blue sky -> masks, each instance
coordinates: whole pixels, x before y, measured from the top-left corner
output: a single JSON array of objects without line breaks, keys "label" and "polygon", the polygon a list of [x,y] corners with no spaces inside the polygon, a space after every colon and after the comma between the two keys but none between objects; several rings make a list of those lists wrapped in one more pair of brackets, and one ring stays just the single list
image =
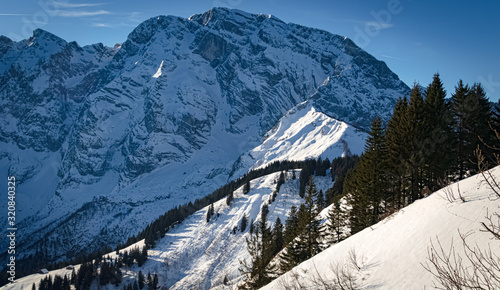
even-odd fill
[{"label": "blue sky", "polygon": [[0,9],[0,35],[5,35],[17,41],[31,36],[32,29],[42,28],[69,41],[75,40],[81,45],[101,42],[109,46],[125,41],[128,34],[142,21],[158,15],[174,15],[184,17],[204,12],[215,6],[220,6],[239,9],[249,12],[271,14],[285,21],[322,29],[350,38],[371,54],[383,61],[410,87],[415,80],[426,86],[432,79],[434,73],[439,72],[450,97],[459,78],[467,83],[482,82],[491,101],[500,99],[500,1],[494,0],[476,1],[448,0],[386,0],[362,1],[310,0],[306,1],[282,0],[186,0],[182,1],[160,0],[151,1],[121,0],[23,0],[3,2]]}]

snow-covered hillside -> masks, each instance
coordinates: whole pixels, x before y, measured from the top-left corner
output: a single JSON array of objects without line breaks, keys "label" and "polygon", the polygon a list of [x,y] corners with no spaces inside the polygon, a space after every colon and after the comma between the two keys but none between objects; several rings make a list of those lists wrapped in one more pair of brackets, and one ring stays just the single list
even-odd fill
[{"label": "snow-covered hillside", "polygon": [[[432,194],[388,217],[382,221],[327,249],[266,286],[262,289],[325,289],[317,283],[332,283],[336,278],[335,274],[342,268],[351,274],[357,289],[431,289],[434,282],[432,274],[424,269],[431,243],[437,246],[439,242],[447,252],[453,244],[459,255],[463,255],[459,232],[467,235],[467,243],[485,249],[490,245],[497,255],[498,241],[491,238],[491,234],[480,231],[480,223],[486,221],[486,215],[499,211],[500,201],[483,181],[482,175],[476,175]],[[216,215],[207,224],[206,219],[207,208],[200,210],[168,232],[149,253],[149,260],[140,268],[135,265],[124,272],[124,284],[133,281],[139,271],[158,273],[160,285],[178,289],[234,289],[241,278],[239,271],[239,261],[249,258],[246,247],[245,239],[249,234],[249,228],[241,232],[239,226],[244,213],[250,220],[259,221],[263,203],[268,202],[278,176],[276,173],[251,181],[251,192],[243,196],[241,188],[235,191],[235,198],[231,206],[227,206],[224,199],[214,204]],[[298,180],[292,180],[290,172],[287,181],[281,188],[276,200],[269,207],[269,224],[273,224],[278,216],[285,221],[289,207],[303,202],[297,193]],[[16,283],[5,286],[1,289],[29,289],[33,283],[38,283],[45,275],[35,274],[19,279]],[[318,188],[324,190],[332,185],[330,178],[315,178]],[[52,275],[70,274],[69,270],[61,269],[48,273]],[[354,252],[359,270],[355,269],[350,261]],[[500,167],[493,170],[495,177],[500,178]],[[222,283],[226,276],[230,282],[226,285]],[[109,284],[103,289],[116,289]],[[143,245],[142,241],[130,248]],[[459,192],[466,201],[460,201]]]},{"label": "snow-covered hillside", "polygon": [[[125,271],[123,284],[129,283],[135,279],[140,269],[144,273],[157,273],[159,277],[159,285],[166,286],[170,289],[206,289],[223,286],[223,281],[226,276],[229,281],[228,285],[235,286],[242,278],[239,270],[240,262],[249,258],[245,241],[249,236],[250,221],[260,221],[263,204],[269,204],[268,224],[272,226],[278,217],[284,222],[292,205],[299,206],[303,200],[298,196],[299,179],[292,179],[292,172],[287,172],[287,180],[281,187],[278,195],[274,202],[269,203],[280,173],[271,174],[251,181],[251,191],[247,194],[243,195],[243,188],[236,189],[232,203],[229,207],[224,199],[214,203],[215,214],[207,224],[206,217],[207,207],[195,213],[169,231],[162,239],[157,242],[156,246],[148,251],[148,261],[140,268],[135,265]],[[4,289],[21,289],[31,287],[32,283],[38,283],[45,275],[35,274],[19,279],[14,285],[7,285]],[[331,176],[325,177],[315,177],[318,190],[325,190],[332,186]],[[71,274],[69,270],[62,269],[51,271],[48,275],[60,275]],[[243,215],[247,215],[248,223],[246,229],[242,232],[240,226]],[[127,248],[142,247],[142,241]],[[114,290],[114,286],[108,285],[107,288]],[[109,257],[115,258],[114,251]]]},{"label": "snow-covered hillside", "polygon": [[[321,282],[333,283],[336,278],[335,274],[340,272],[338,267],[345,267],[353,276],[356,289],[431,289],[434,282],[432,274],[422,267],[427,261],[429,247],[432,243],[437,247],[439,242],[447,253],[453,244],[458,255],[462,255],[465,264],[467,259],[463,255],[463,245],[458,232],[468,235],[467,241],[469,245],[487,249],[489,244],[495,254],[499,255],[498,249],[499,241],[493,239],[490,233],[482,232],[480,222],[486,222],[486,216],[499,211],[500,201],[489,187],[484,183],[481,175],[476,175],[436,192],[425,198],[420,200],[366,229],[331,247],[301,264],[283,276],[261,289],[325,289]],[[350,264],[352,253],[356,254],[360,271]],[[495,178],[500,178],[500,168],[493,169]],[[465,202],[460,201],[459,192],[465,198]]]},{"label": "snow-covered hillside", "polygon": [[[149,19],[133,30],[123,44],[112,48],[97,45],[81,47],[42,30],[36,30],[31,38],[17,42],[0,36],[0,173],[15,176],[20,184],[17,189],[19,200],[19,250],[24,255],[34,254],[37,249],[44,249],[54,260],[70,257],[108,245],[113,246],[136,233],[155,218],[171,208],[203,196],[246,172],[257,162],[267,163],[276,158],[297,159],[315,155],[332,158],[346,149],[332,143],[343,139],[355,152],[357,135],[344,124],[328,121],[327,115],[365,129],[373,117],[379,115],[387,119],[397,98],[409,94],[409,89],[387,66],[364,51],[347,38],[320,30],[284,22],[274,17],[223,8],[215,8],[187,19],[173,16],[160,16]],[[263,136],[289,111],[305,100],[317,111],[301,121],[313,120],[319,126],[301,124],[296,139],[283,135],[287,142],[271,137],[262,145]],[[284,152],[293,146],[313,153]],[[332,135],[319,138],[318,131],[320,127]],[[0,204],[0,211],[6,213],[6,204]],[[276,134],[295,133],[278,130]],[[5,180],[0,180],[0,186],[6,187]]]},{"label": "snow-covered hillside", "polygon": [[278,122],[264,137],[262,144],[242,155],[239,159],[237,165],[240,169],[233,174],[236,176],[240,176],[245,173],[248,168],[252,170],[264,167],[275,161],[317,159],[319,156],[323,159],[329,158],[330,159],[351,154],[361,155],[364,149],[364,145],[367,134],[363,131],[352,126],[344,122],[339,121],[326,115],[316,110],[312,101],[307,101],[298,105],[285,114]]}]

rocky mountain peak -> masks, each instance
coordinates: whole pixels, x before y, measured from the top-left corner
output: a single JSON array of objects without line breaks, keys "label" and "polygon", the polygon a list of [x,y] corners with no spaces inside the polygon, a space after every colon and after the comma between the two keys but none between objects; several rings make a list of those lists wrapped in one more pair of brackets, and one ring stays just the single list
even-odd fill
[{"label": "rocky mountain peak", "polygon": [[[82,242],[77,235],[67,236],[62,246],[53,247],[52,256],[57,257],[75,249],[82,253],[96,248],[94,240],[105,240],[112,245],[137,232],[137,228],[155,218],[159,213],[188,200],[201,197],[235,177],[233,166],[239,157],[260,144],[265,134],[291,109],[307,100],[321,113],[366,129],[374,116],[388,117],[397,98],[408,93],[409,89],[383,62],[378,61],[346,38],[325,31],[294,24],[287,24],[272,16],[224,8],[214,8],[204,13],[192,16],[188,19],[172,16],[159,16],[148,19],[132,31],[123,45],[113,48],[97,45],[79,47],[41,29],[34,31],[33,37],[13,44],[6,39],[0,39],[0,46],[5,52],[0,58],[0,153],[6,161],[0,164],[0,170],[24,176],[25,200],[40,200],[24,211],[23,236],[32,238],[23,242],[25,254],[42,244],[61,243],[57,237],[64,236],[63,232],[77,223],[95,235]],[[73,213],[78,210],[91,217],[93,208],[83,206],[102,197],[107,196],[96,224],[90,224]],[[141,224],[133,218],[141,215]],[[40,185],[40,180],[47,180],[47,184]],[[31,157],[25,161],[28,150]],[[158,211],[149,209],[154,205]]]}]

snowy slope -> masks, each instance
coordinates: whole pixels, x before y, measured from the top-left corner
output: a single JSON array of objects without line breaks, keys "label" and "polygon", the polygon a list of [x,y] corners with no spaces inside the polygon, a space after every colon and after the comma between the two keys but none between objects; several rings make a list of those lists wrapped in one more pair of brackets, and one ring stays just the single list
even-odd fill
[{"label": "snowy slope", "polygon": [[330,117],[323,113],[317,111],[312,102],[307,101],[298,105],[285,114],[273,128],[265,136],[262,144],[241,156],[238,165],[244,168],[257,169],[266,166],[275,161],[316,159],[320,157],[323,159],[329,158],[330,159],[348,154],[354,154],[361,155],[364,149],[364,140],[367,134],[361,130],[357,129],[350,125]]},{"label": "snowy slope", "polygon": [[[459,182],[460,191],[467,201],[462,203],[458,197],[458,185],[454,184],[410,205],[375,225],[360,232],[304,262],[288,273],[261,289],[283,289],[287,286],[293,287],[314,288],[324,289],[313,283],[320,276],[325,280],[331,282],[334,277],[332,269],[336,265],[346,265],[349,260],[349,252],[355,249],[361,270],[349,270],[354,276],[357,289],[431,289],[433,284],[433,276],[423,268],[422,263],[426,263],[428,248],[431,242],[436,245],[438,240],[447,252],[453,244],[460,255],[462,247],[459,233],[470,234],[467,240],[470,245],[477,245],[484,248],[491,245],[493,251],[498,255],[498,240],[492,240],[490,234],[480,231],[480,223],[485,221],[485,216],[489,213],[499,212],[500,199],[494,197],[493,193],[482,180],[480,174]],[[494,169],[495,178],[500,178],[500,167]],[[451,203],[447,197],[452,191],[456,198]]]},{"label": "snowy slope", "polygon": [[[498,241],[492,240],[489,234],[479,231],[481,222],[485,221],[485,215],[499,210],[500,202],[482,180],[481,176],[476,175],[459,183],[460,191],[467,201],[463,203],[458,197],[458,185],[454,184],[410,205],[375,225],[333,246],[309,260],[304,262],[262,289],[296,289],[300,283],[302,289],[324,289],[312,283],[320,276],[327,282],[334,278],[331,270],[334,265],[345,265],[349,260],[349,252],[356,251],[360,271],[350,268],[358,289],[425,289],[432,288],[433,276],[423,268],[422,263],[426,262],[429,244],[439,241],[447,251],[453,243],[457,249],[462,249],[458,231],[469,234],[467,241],[480,247],[491,245],[496,252]],[[238,227],[244,212],[250,219],[259,220],[262,204],[267,201],[274,187],[274,182],[278,177],[276,173],[251,181],[252,189],[249,194],[243,195],[240,189],[236,190],[233,204],[228,207],[223,200],[215,204],[215,210],[220,216],[215,215],[209,223],[205,221],[207,208],[200,210],[167,233],[149,253],[149,259],[142,268],[134,266],[126,270],[124,282],[133,281],[139,270],[158,273],[160,284],[177,289],[233,289],[241,278],[238,271],[239,261],[248,258],[245,241],[248,236],[248,226],[244,234],[237,230],[235,234],[230,233],[234,227]],[[277,217],[285,221],[290,205],[299,205],[301,201],[297,194],[298,180],[288,179],[281,189],[276,201],[270,205],[269,224],[273,224]],[[19,279],[15,285],[7,285],[1,289],[29,289],[34,281],[36,283],[46,275],[35,274]],[[317,178],[318,189],[326,189],[332,183],[326,178]],[[50,274],[69,274],[68,270],[52,270]],[[230,281],[230,285],[226,286],[220,285],[226,275]],[[494,175],[500,178],[500,168],[495,168]],[[298,282],[291,274],[298,274]],[[115,289],[112,285],[104,289]],[[456,197],[450,202],[451,194]],[[130,247],[141,246],[142,242]]]},{"label": "snowy slope", "polygon": [[[226,275],[233,286],[242,279],[239,270],[241,260],[249,259],[245,239],[249,237],[249,225],[252,220],[256,222],[260,220],[262,205],[269,202],[272,193],[275,188],[279,173],[275,173],[251,181],[251,190],[247,195],[243,195],[241,187],[235,191],[233,203],[227,207],[225,199],[214,203],[215,213],[210,222],[206,223],[206,213],[208,207],[196,212],[167,233],[164,238],[160,239],[154,248],[148,251],[148,261],[140,268],[135,265],[125,271],[123,284],[134,280],[140,269],[144,273],[158,273],[160,285],[175,289],[208,289],[221,285]],[[269,205],[268,226],[272,226],[278,217],[284,222],[292,205],[299,206],[303,201],[298,194],[299,179],[293,180],[291,171],[287,175],[287,181],[282,185],[276,200]],[[16,284],[9,284],[1,289],[21,289],[31,287],[32,283],[38,283],[45,275],[35,274],[17,280]],[[318,189],[324,191],[333,185],[330,177],[316,177],[315,181]],[[248,226],[242,233],[239,226],[244,213],[248,219]],[[50,271],[49,275],[63,275],[72,272],[61,268],[61,270]],[[126,248],[143,247],[143,241]],[[114,286],[108,285],[107,289],[114,289]],[[114,251],[109,257],[115,258]],[[230,233],[236,228],[235,233]]]}]

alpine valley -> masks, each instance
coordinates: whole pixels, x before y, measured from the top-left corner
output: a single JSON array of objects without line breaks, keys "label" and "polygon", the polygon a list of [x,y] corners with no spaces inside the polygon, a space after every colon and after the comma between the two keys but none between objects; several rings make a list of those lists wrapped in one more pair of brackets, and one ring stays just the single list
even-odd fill
[{"label": "alpine valley", "polygon": [[[81,47],[75,42],[68,42],[44,30],[34,30],[32,38],[16,42],[0,35],[0,187],[7,188],[6,176],[16,177],[17,241],[18,260],[40,252],[55,262],[109,246],[113,247],[141,231],[156,218],[171,209],[207,195],[216,189],[254,169],[261,168],[275,161],[329,158],[362,153],[366,132],[372,119],[378,116],[387,121],[398,98],[409,94],[410,90],[387,66],[354,44],[350,39],[324,31],[284,22],[273,16],[223,8],[216,8],[188,19],[172,16],[159,16],[145,21],[132,31],[125,42],[112,48],[99,44]],[[260,206],[272,192],[274,174],[253,180],[251,194],[243,195],[237,190],[232,208],[217,203],[220,216],[214,224],[197,226],[205,217],[197,212],[184,222],[190,223],[173,231],[157,245],[170,256],[171,275],[159,277],[164,285],[187,289],[196,285],[209,288],[221,282],[225,274],[231,279],[238,279],[239,258],[246,249],[244,237],[228,236],[244,212],[251,219],[258,220]],[[299,204],[298,183],[290,179],[285,183],[276,203],[271,206],[271,218],[285,220],[290,206]],[[317,179],[318,188],[331,188],[331,178]],[[162,262],[166,254],[151,249],[150,257]],[[0,204],[3,215],[7,216],[7,202]],[[228,239],[233,239],[236,248],[226,248]],[[8,241],[1,238],[0,247],[8,248]],[[193,259],[193,263],[187,264],[186,257]]]}]

